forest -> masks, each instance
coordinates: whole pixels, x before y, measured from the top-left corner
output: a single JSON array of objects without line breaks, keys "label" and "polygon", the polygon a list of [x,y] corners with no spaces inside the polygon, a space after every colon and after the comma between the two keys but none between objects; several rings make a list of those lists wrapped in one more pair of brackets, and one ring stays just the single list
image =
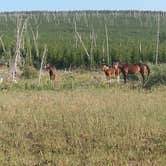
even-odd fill
[{"label": "forest", "polygon": [[[157,57],[157,63],[166,63],[166,17],[166,12],[140,11],[76,11],[60,12],[38,11],[31,12],[14,12],[0,13],[0,35],[1,39],[0,48],[0,61],[12,63],[16,47],[17,30],[18,22],[22,23],[22,43],[20,47],[21,53],[21,61],[22,65],[31,65],[39,69],[45,45],[47,49],[45,62],[54,64],[58,68],[97,67],[103,64],[111,65],[113,61],[129,62],[134,63],[145,62],[156,63],[156,55]],[[158,42],[158,49],[157,46],[157,40]]]}]

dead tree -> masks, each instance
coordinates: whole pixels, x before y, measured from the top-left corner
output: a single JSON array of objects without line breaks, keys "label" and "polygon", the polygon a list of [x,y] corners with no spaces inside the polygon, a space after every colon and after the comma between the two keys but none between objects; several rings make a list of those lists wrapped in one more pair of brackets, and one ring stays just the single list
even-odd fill
[{"label": "dead tree", "polygon": [[157,66],[158,62],[158,58],[159,54],[158,56],[159,52],[159,44],[160,30],[160,14],[159,12],[157,19],[158,17],[157,22],[157,37],[156,46],[156,50],[155,63]]},{"label": "dead tree", "polygon": [[46,55],[47,49],[47,45],[45,45],[45,46],[42,58],[40,68],[39,76],[39,80],[38,81],[40,85],[41,82],[41,75],[44,62]]},{"label": "dead tree", "polygon": [[19,14],[17,17],[17,25],[16,40],[16,47],[13,61],[11,66],[10,73],[9,77],[11,77],[13,82],[16,82],[16,78],[18,73],[17,74],[18,70],[18,64],[22,63],[21,62],[21,48],[23,48],[22,39],[23,41],[23,34],[25,31],[27,27],[27,23],[28,19],[27,19],[23,22],[22,18],[20,18]]}]

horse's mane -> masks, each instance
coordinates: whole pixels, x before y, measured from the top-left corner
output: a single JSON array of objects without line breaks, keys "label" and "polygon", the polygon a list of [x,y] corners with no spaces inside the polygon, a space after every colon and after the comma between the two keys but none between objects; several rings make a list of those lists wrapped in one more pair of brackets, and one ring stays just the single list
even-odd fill
[{"label": "horse's mane", "polygon": [[51,68],[55,68],[55,65],[54,65],[50,63],[48,63]]}]

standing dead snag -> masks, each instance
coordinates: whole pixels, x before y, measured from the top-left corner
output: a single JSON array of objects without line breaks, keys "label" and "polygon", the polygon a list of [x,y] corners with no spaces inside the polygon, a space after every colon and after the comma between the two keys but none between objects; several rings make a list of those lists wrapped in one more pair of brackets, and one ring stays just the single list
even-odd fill
[{"label": "standing dead snag", "polygon": [[41,77],[42,69],[44,61],[46,54],[47,50],[47,46],[46,44],[44,50],[43,54],[40,68],[39,77],[39,85],[41,82]]},{"label": "standing dead snag", "polygon": [[80,34],[77,32],[76,33],[76,34],[80,41],[82,45],[82,46],[84,49],[88,57],[90,57],[89,52],[88,54],[87,48],[86,48],[84,43],[81,38]]},{"label": "standing dead snag", "polygon": [[76,23],[75,21],[75,33],[78,38],[79,39],[81,44],[82,44],[82,46],[86,53],[89,58],[90,56],[86,47],[85,46],[84,42],[82,40],[80,34],[77,32]]},{"label": "standing dead snag", "polygon": [[109,66],[110,60],[109,55],[109,51],[108,38],[108,32],[106,24],[105,25],[106,40],[106,44],[107,58],[107,63]]},{"label": "standing dead snag", "polygon": [[159,12],[157,19],[157,37],[156,46],[156,50],[155,63],[157,66],[158,62],[158,58],[159,54],[158,56],[159,52],[159,48],[160,36],[160,14]]},{"label": "standing dead snag", "polygon": [[17,21],[17,26],[16,41],[16,48],[13,62],[10,70],[10,74],[9,77],[12,77],[12,81],[15,82],[16,82],[17,73],[18,71],[18,64],[22,63],[21,62],[21,54],[20,49],[23,48],[23,43],[22,38],[23,40],[23,34],[27,27],[27,21],[28,19],[25,20],[23,24],[22,17],[21,19],[19,15],[18,14]]},{"label": "standing dead snag", "polygon": [[37,57],[39,57],[39,52],[38,43],[39,33],[38,32],[39,26],[37,26],[36,29],[36,34],[35,34],[33,29],[31,26],[31,30],[33,38],[35,48]]},{"label": "standing dead snag", "polygon": [[2,39],[2,36],[0,36],[0,40],[3,50],[3,51],[6,55],[6,51],[4,43]]}]

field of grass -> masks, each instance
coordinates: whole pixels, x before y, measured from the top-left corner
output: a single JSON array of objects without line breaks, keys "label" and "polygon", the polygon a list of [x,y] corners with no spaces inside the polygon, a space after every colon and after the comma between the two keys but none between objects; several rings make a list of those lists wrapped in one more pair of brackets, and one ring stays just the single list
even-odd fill
[{"label": "field of grass", "polygon": [[[18,84],[9,86],[7,83],[1,84],[0,99],[0,163],[3,165],[21,165],[34,166],[39,165],[78,166],[124,165],[159,165],[164,166],[166,163],[166,98],[166,88],[164,85],[147,89],[142,89],[140,81],[137,83],[129,83],[125,85],[121,82],[119,86],[114,81],[110,87],[106,84],[104,74],[97,71],[98,75],[94,72],[90,72],[82,71],[76,72],[60,73],[55,84],[51,84],[47,78],[47,74],[43,76],[45,78],[39,86],[35,83],[35,79],[25,80],[20,80]],[[156,73],[152,70],[152,76]],[[153,81],[153,77],[151,77],[151,81]]]},{"label": "field of grass", "polygon": [[[9,72],[6,68],[0,72],[0,78],[4,77],[4,82],[0,84],[0,165],[8,166],[42,166],[46,165],[51,166],[116,166],[123,165],[134,166],[139,165],[144,166],[148,165],[161,166],[166,166],[166,63],[166,28],[166,12],[113,11],[83,11],[81,12],[31,12],[9,13],[0,13],[0,19],[1,23],[0,28],[1,35],[0,54],[0,62],[9,62],[9,67],[13,60],[15,53],[17,22],[26,20],[23,30],[21,53],[21,61],[18,65],[22,70],[19,76],[17,83],[12,83],[6,79]],[[127,84],[123,85],[123,78],[118,85],[114,78],[110,86],[106,82],[104,74],[98,67],[104,63],[109,65],[115,61],[138,63],[140,60],[149,64],[151,71],[149,79],[143,89],[140,76],[130,76]],[[40,84],[38,78],[39,72],[36,70],[40,68],[44,45],[48,48],[44,62],[54,64],[58,70],[58,75],[55,82],[50,82],[47,72],[43,72]],[[150,64],[155,61],[156,49],[157,21],[160,15],[159,54],[158,61],[160,65],[154,65]],[[76,35],[77,33],[81,35],[83,41],[90,55],[91,56],[87,56],[79,40]],[[106,38],[108,32],[108,42]],[[34,40],[36,37],[36,45]],[[63,70],[65,68],[70,71]]]}]

